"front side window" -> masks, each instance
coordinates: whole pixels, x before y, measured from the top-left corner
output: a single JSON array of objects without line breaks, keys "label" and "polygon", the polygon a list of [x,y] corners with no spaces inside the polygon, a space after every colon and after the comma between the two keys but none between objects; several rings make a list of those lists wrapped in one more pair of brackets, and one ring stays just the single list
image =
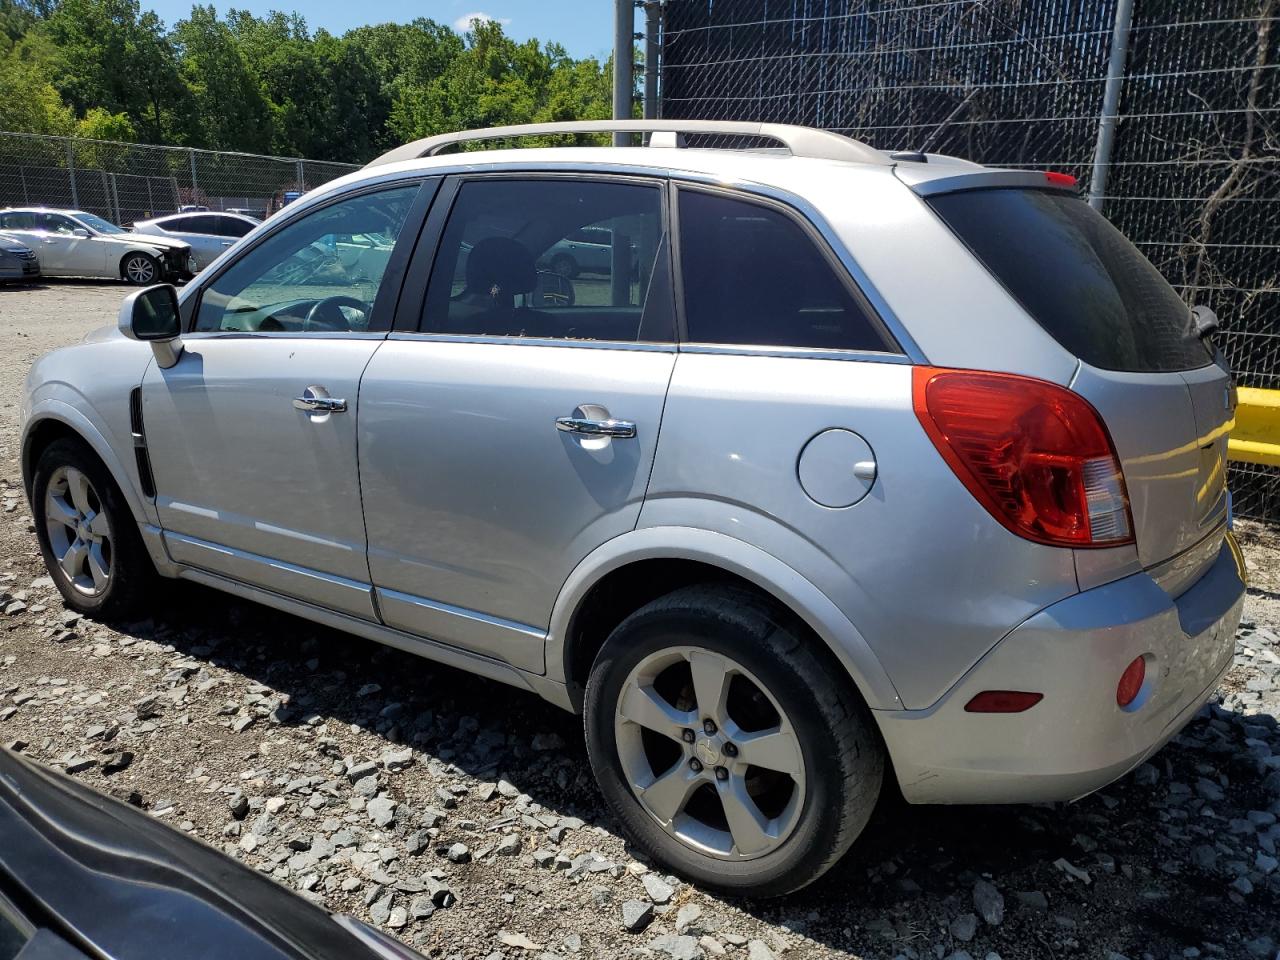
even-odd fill
[{"label": "front side window", "polygon": [[620,341],[669,341],[673,334],[671,303],[663,228],[661,189],[655,185],[601,181],[493,179],[468,181],[462,185],[446,225],[430,278],[421,327],[423,332],[458,335]]},{"label": "front side window", "polygon": [[717,194],[682,189],[679,198],[682,280],[689,341],[714,344],[780,346],[799,348],[880,351],[888,349],[877,327],[807,232],[793,217],[774,207]]},{"label": "front side window", "polygon": [[357,196],[321,207],[284,227],[240,257],[203,290],[194,326],[195,331],[326,333],[370,330],[374,303],[393,250],[419,188],[416,184]]},{"label": "front side window", "polygon": [[39,219],[39,228],[51,233],[66,236],[72,236],[77,226],[75,222],[64,216],[53,214],[40,214]]}]

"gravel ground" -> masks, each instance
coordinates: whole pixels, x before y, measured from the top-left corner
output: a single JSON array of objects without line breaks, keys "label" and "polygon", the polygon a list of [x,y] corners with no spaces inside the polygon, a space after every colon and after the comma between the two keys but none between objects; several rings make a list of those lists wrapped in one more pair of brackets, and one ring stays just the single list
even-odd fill
[{"label": "gravel ground", "polygon": [[1212,705],[1150,763],[1100,793],[1069,806],[914,808],[887,800],[851,854],[826,878],[788,899],[768,902],[720,900],[652,869],[619,837],[593,785],[577,720],[529,695],[189,585],[167,585],[151,620],[107,626],[68,614],[41,566],[17,467],[17,397],[29,363],[37,355],[112,320],[125,290],[116,284],[50,284],[0,294],[0,739],[221,849],[325,905],[378,923],[433,958],[711,957],[1044,958],[1276,957],[1280,931],[1280,824],[1280,536],[1248,524],[1241,531],[1253,576],[1234,667]]}]

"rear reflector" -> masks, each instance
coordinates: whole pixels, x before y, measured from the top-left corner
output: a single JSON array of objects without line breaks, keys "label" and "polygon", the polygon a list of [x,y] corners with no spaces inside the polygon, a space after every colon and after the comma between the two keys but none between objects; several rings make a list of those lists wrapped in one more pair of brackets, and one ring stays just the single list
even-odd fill
[{"label": "rear reflector", "polygon": [[1055,185],[1073,187],[1077,186],[1078,182],[1076,177],[1072,175],[1058,172],[1046,171],[1045,176],[1047,182]]},{"label": "rear reflector", "polygon": [[1132,703],[1138,695],[1145,679],[1145,657],[1139,656],[1129,664],[1123,673],[1118,683],[1116,697],[1119,706],[1125,707]]},{"label": "rear reflector", "polygon": [[1043,699],[1043,693],[1032,692],[989,690],[975,695],[965,706],[965,712],[986,713],[1019,713],[1031,708]]},{"label": "rear reflector", "polygon": [[1107,547],[1132,542],[1132,523],[1122,470],[1106,427],[1093,407],[1078,394],[1050,382],[1009,374],[915,366],[913,374],[913,403],[918,419],[949,466],[974,497],[1005,527],[1021,537],[1049,545],[1072,547]]}]

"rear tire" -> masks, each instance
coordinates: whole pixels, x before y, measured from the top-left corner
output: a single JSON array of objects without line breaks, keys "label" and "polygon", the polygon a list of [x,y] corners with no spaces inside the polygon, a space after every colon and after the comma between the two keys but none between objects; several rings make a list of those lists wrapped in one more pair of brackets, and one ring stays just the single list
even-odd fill
[{"label": "rear tire", "polygon": [[159,262],[153,257],[145,253],[135,252],[126,255],[121,262],[121,276],[129,283],[140,286],[147,286],[160,282],[161,274]]},{"label": "rear tire", "polygon": [[106,467],[83,440],[68,437],[56,440],[41,453],[34,468],[32,484],[33,517],[42,555],[49,573],[68,607],[86,616],[109,619],[122,618],[136,612],[158,578],[138,529],[136,519]]},{"label": "rear tire", "polygon": [[830,657],[763,597],[741,588],[705,585],[680,589],[637,610],[615,629],[597,656],[588,683],[584,715],[589,757],[606,801],[630,838],[654,860],[707,888],[738,895],[777,896],[799,889],[821,876],[848,850],[871,816],[881,789],[885,755],[868,710]]}]

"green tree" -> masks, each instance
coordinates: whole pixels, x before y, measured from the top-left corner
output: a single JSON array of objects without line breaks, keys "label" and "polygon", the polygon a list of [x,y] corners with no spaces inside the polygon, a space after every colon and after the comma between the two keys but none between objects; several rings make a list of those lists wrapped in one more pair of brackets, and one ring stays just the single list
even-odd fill
[{"label": "green tree", "polygon": [[180,76],[188,91],[192,105],[186,141],[192,145],[218,149],[264,152],[270,149],[272,137],[270,111],[255,74],[248,63],[242,44],[228,24],[219,20],[214,6],[193,6],[190,18],[176,23],[172,36],[178,58]]},{"label": "green tree", "polygon": [[609,116],[609,66],[594,59],[574,60],[557,44],[513,41],[497,23],[477,23],[464,35],[424,17],[407,24],[370,24],[337,37],[323,30],[312,33],[301,15],[277,12],[261,17],[233,8],[221,19],[213,5],[198,5],[170,31],[136,0],[0,0],[0,128],[83,135],[361,162],[395,144],[439,132],[490,125]]},{"label": "green tree", "polygon": [[39,64],[13,53],[0,59],[0,89],[5,92],[0,98],[0,130],[25,133],[63,135],[72,133],[76,123],[73,111],[65,104]]},{"label": "green tree", "polygon": [[173,121],[187,114],[187,90],[180,77],[173,46],[158,17],[153,12],[141,12],[138,0],[61,0],[51,16],[39,22],[31,32],[46,38],[57,52],[51,63],[51,81],[79,116],[92,107],[102,107],[110,113],[125,113],[145,140],[160,143],[172,132],[180,132],[183,125]]}]

